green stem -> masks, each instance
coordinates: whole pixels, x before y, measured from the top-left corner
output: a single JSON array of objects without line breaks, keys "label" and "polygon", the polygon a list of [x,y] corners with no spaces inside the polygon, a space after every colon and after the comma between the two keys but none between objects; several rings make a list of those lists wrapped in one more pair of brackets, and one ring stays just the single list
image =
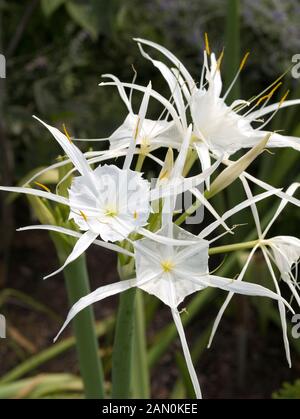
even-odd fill
[{"label": "green stem", "polygon": [[[116,328],[112,356],[112,399],[127,399],[131,397],[132,388],[131,377],[131,369],[133,354],[133,344],[135,315],[135,306],[136,288],[132,288],[120,294],[119,301],[119,305],[116,324]],[[129,264],[121,266],[119,265],[119,275],[122,280],[128,279],[132,276],[133,268],[133,261],[131,260]]]},{"label": "green stem", "polygon": [[133,397],[140,399],[148,399],[150,396],[150,388],[149,373],[147,359],[147,351],[146,336],[145,327],[144,304],[144,300],[142,290],[138,289],[136,295],[135,323],[134,334],[133,362],[132,365],[133,389]]},{"label": "green stem", "polygon": [[112,358],[112,399],[127,399],[131,397],[131,371],[133,347],[134,321],[135,305],[136,288],[132,288],[120,294],[120,301],[118,311],[115,335]]},{"label": "green stem", "polygon": [[[80,371],[84,386],[86,398],[91,399],[95,398],[100,399],[104,398],[104,380],[102,366],[98,352],[98,343],[95,331],[95,321],[92,307],[90,306],[78,313],[73,320],[73,328],[76,339],[76,344]],[[70,307],[82,297],[90,293],[90,289],[88,276],[84,254],[64,269],[64,275],[68,296]],[[65,260],[70,251],[69,245],[59,237],[52,235],[57,251],[60,263],[64,263]]]},{"label": "green stem", "polygon": [[260,241],[261,240],[253,240],[251,241],[250,241],[238,243],[228,245],[224,245],[215,247],[209,249],[209,255],[232,252],[234,251],[248,249],[252,248],[257,245]]},{"label": "green stem", "polygon": [[[225,37],[226,41],[225,46],[226,53],[225,54],[225,82],[228,87],[231,83],[239,67],[240,55],[240,28],[239,5],[239,0],[227,0],[227,9],[226,20]],[[227,103],[232,103],[236,99],[240,98],[240,85],[239,80],[237,80],[231,90],[227,98]]]}]

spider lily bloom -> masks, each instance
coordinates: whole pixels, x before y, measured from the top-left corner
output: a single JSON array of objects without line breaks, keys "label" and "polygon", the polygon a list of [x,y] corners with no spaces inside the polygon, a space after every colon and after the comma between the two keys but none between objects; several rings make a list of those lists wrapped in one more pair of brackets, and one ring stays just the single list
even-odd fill
[{"label": "spider lily bloom", "polygon": [[[101,77],[112,79],[112,81],[99,83],[99,86],[117,86],[121,98],[125,104],[129,113],[120,127],[107,138],[110,142],[110,148],[114,150],[126,148],[130,145],[134,135],[136,145],[140,145],[142,150],[145,152],[161,147],[171,147],[179,149],[187,128],[186,122],[183,124],[180,116],[170,101],[151,88],[151,84],[146,87],[138,85],[134,83],[123,83],[116,76],[109,74],[105,74]],[[154,98],[158,102],[163,106],[163,111],[157,120],[152,120],[144,117],[143,126],[141,126],[139,114],[133,113],[131,102],[126,93],[125,88],[132,89],[145,93],[149,90],[150,97]],[[167,120],[170,115],[171,120]],[[136,132],[139,128],[138,136]]]},{"label": "spider lily bloom", "polygon": [[[291,290],[291,291],[300,308],[299,284],[297,282],[297,272],[298,274],[297,266],[300,256],[300,239],[292,236],[277,236],[270,239],[265,240],[265,244],[271,249],[273,255],[274,256],[270,255],[274,263],[277,267],[284,282],[286,282]],[[296,272],[294,276],[293,272],[293,268],[296,267]]]},{"label": "spider lily bloom", "polygon": [[[138,43],[147,45],[159,51],[177,67],[173,72],[178,75],[178,82],[181,86],[184,95],[189,106],[194,126],[194,141],[202,163],[206,168],[209,163],[209,151],[218,156],[223,155],[228,157],[243,148],[250,148],[262,140],[268,132],[263,130],[272,117],[263,122],[259,127],[253,128],[252,123],[256,122],[263,116],[273,111],[273,117],[280,107],[289,106],[300,104],[300,100],[285,101],[287,95],[285,94],[280,102],[266,106],[274,93],[281,83],[274,83],[250,101],[236,100],[229,107],[225,102],[227,96],[244,66],[248,55],[246,54],[232,83],[225,94],[221,97],[222,83],[220,68],[223,52],[217,60],[215,54],[210,52],[208,42],[204,54],[204,61],[199,88],[186,68],[174,55],[165,48],[153,42],[142,39],[135,39]],[[295,137],[285,136],[275,133],[270,140],[267,147],[291,147],[299,151],[300,147],[299,139]],[[153,62],[155,66],[159,69],[169,85],[169,73],[165,73],[166,67],[163,63],[151,59],[140,47],[142,54]],[[255,101],[252,108],[243,114],[239,112],[248,107]],[[253,111],[261,105],[260,109]]]},{"label": "spider lily bloom", "polygon": [[[155,296],[170,307],[174,321],[178,331],[187,365],[197,398],[201,398],[201,392],[196,373],[193,366],[177,306],[183,301],[186,296],[210,286],[247,295],[255,295],[268,297],[283,301],[277,294],[259,285],[224,278],[209,274],[208,267],[208,250],[209,242],[198,238],[172,223],[164,227],[156,234],[164,238],[165,244],[158,244],[157,240],[145,238],[134,242],[135,249],[136,277],[106,286],[101,287],[78,301],[71,309],[64,324],[55,340],[76,314],[89,305],[133,287],[137,287]],[[189,241],[190,245],[183,248],[179,245],[174,245],[171,239]]]},{"label": "spider lily bloom", "polygon": [[[67,259],[65,263],[60,269],[49,276],[56,274],[78,257],[100,236],[105,241],[116,241],[125,239],[132,232],[146,224],[150,211],[150,183],[143,179],[141,174],[128,169],[122,170],[115,166],[111,165],[100,166],[92,170],[81,151],[62,133],[57,129],[41,121],[40,122],[48,128],[73,163],[80,176],[74,177],[69,192],[69,198],[54,194],[48,190],[44,191],[31,188],[0,187],[1,190],[13,191],[42,197],[70,207],[70,219],[74,220],[80,230],[85,232],[79,238],[72,252]],[[103,246],[125,253],[120,246],[103,244]],[[67,229],[61,228],[62,234],[67,234]],[[73,236],[72,229],[68,234]],[[57,232],[61,227],[56,227]]]},{"label": "spider lily bloom", "polygon": [[[280,290],[276,276],[272,266],[271,259],[277,267],[283,280],[289,287],[299,306],[300,307],[299,286],[296,279],[292,272],[292,268],[296,265],[300,257],[300,239],[290,236],[279,236],[271,238],[266,238],[267,234],[274,223],[289,201],[283,199],[273,217],[263,232],[262,230],[257,209],[254,201],[252,201],[251,208],[258,235],[258,241],[251,251],[240,275],[238,281],[242,280],[251,260],[257,249],[261,249],[274,284],[275,289],[278,295],[281,296]],[[291,366],[291,362],[289,344],[287,334],[287,326],[286,321],[285,308],[282,302],[278,301],[279,310],[283,333],[283,337],[288,364]],[[208,346],[210,347],[212,341],[225,310],[234,294],[230,292],[220,310],[214,323],[213,328]],[[300,185],[299,183],[294,183],[286,190],[286,195],[292,196]],[[253,199],[251,191],[245,178],[241,177],[249,200]]]}]

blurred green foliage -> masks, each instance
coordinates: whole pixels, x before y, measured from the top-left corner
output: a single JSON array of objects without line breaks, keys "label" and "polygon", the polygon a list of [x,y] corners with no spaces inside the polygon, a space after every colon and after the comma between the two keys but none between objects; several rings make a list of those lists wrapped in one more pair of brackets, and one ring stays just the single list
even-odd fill
[{"label": "blurred green foliage", "polygon": [[273,399],[300,399],[300,380],[297,380],[293,383],[284,383],[281,389],[277,392],[272,395]]}]

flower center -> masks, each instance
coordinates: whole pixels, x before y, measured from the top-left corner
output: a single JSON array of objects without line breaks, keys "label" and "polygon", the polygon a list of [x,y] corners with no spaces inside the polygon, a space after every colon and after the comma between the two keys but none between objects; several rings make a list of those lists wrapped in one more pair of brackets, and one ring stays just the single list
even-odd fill
[{"label": "flower center", "polygon": [[163,260],[165,261],[161,261],[161,266],[164,272],[171,272],[171,271],[174,267],[174,263],[170,260]]},{"label": "flower center", "polygon": [[118,215],[118,213],[116,209],[112,208],[107,208],[105,212],[105,215],[109,217],[114,217]]}]

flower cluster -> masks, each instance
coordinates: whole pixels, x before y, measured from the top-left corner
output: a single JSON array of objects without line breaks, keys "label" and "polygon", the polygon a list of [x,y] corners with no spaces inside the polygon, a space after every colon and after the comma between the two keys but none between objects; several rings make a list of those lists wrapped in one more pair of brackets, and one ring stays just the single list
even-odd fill
[{"label": "flower cluster", "polygon": [[[19,230],[44,229],[78,238],[73,250],[62,267],[50,275],[54,275],[81,255],[92,244],[108,248],[134,262],[131,278],[100,287],[77,302],[70,311],[60,333],[77,313],[91,304],[135,286],[153,295],[169,306],[177,329],[196,396],[201,399],[200,387],[191,359],[178,307],[186,296],[211,286],[227,291],[228,295],[215,321],[210,344],[226,307],[235,293],[268,297],[277,301],[281,318],[287,361],[291,363],[287,336],[286,309],[293,310],[281,294],[279,283],[280,278],[285,282],[300,307],[297,276],[293,271],[300,256],[300,239],[288,236],[268,237],[270,228],[288,203],[300,207],[300,201],[293,196],[300,184],[294,183],[284,192],[250,175],[246,170],[250,163],[267,147],[290,147],[300,151],[300,139],[266,131],[265,127],[280,108],[299,104],[300,100],[286,101],[286,93],[278,103],[269,104],[270,99],[281,83],[275,83],[248,101],[239,99],[230,104],[225,103],[227,96],[245,64],[247,55],[243,60],[232,84],[226,92],[222,93],[221,65],[223,53],[217,58],[211,51],[206,37],[206,49],[203,53],[204,62],[199,82],[196,83],[184,65],[167,49],[150,41],[136,38],[142,56],[156,67],[170,88],[169,100],[151,87],[151,82],[146,86],[121,81],[114,75],[106,74],[100,86],[115,86],[128,111],[125,121],[107,138],[93,139],[109,142],[109,148],[103,151],[90,151],[83,154],[75,144],[78,140],[39,120],[48,129],[64,151],[66,158],[36,174],[22,187],[1,187],[1,190],[23,193],[53,201],[69,209],[69,227],[51,224],[25,227]],[[209,256],[211,245],[221,234],[211,237],[221,225],[225,230],[223,234],[233,234],[233,228],[228,227],[226,220],[247,207],[251,209],[258,234],[244,267],[236,279],[220,277],[209,272]],[[242,181],[246,198],[220,216],[208,200],[236,180]],[[245,282],[243,278],[254,254],[260,248],[274,282],[274,290],[268,289],[258,284]],[[29,185],[46,171],[72,165],[60,183],[73,176],[66,194],[54,193],[39,181],[34,188]],[[215,221],[203,227],[199,222],[197,235],[179,226],[201,205],[215,217]],[[256,203],[273,195],[279,199],[278,209],[266,228],[262,230]],[[196,203],[178,213],[176,202],[187,191],[195,197]],[[159,175],[153,183],[141,170],[145,159],[151,160]],[[153,100],[162,108],[160,117],[154,120],[147,117],[149,102]],[[132,100],[133,91],[143,93],[139,110],[133,111]],[[152,58],[145,49],[155,50],[164,56],[169,65]],[[189,177],[189,170],[198,158],[203,171]],[[231,156],[241,149],[249,149],[239,160],[232,160]],[[253,195],[249,182],[265,190],[257,195]],[[123,159],[122,168],[107,163],[115,158]],[[278,270],[281,278],[276,277],[274,264]],[[226,169],[215,173],[223,164]],[[164,161],[159,158],[166,150]],[[262,122],[263,116],[272,115]],[[154,152],[161,148],[160,155]]]}]

